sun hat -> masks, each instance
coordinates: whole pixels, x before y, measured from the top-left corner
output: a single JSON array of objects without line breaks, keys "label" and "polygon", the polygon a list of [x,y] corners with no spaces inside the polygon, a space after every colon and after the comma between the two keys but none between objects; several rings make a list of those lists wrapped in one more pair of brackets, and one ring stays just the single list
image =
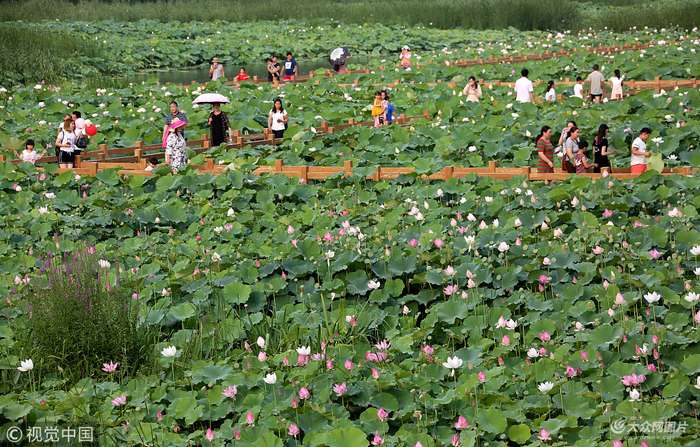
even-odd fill
[{"label": "sun hat", "polygon": [[214,57],[212,60],[212,63],[220,63],[220,59],[218,57]]},{"label": "sun hat", "polygon": [[402,48],[402,50],[409,50],[410,52],[410,47],[408,45],[404,45]]},{"label": "sun hat", "polygon": [[187,121],[182,120],[179,118],[175,117],[171,122],[169,126],[168,124],[167,130],[163,137],[162,142],[162,147],[166,147],[167,143],[168,135],[176,129],[185,126],[187,123]]}]

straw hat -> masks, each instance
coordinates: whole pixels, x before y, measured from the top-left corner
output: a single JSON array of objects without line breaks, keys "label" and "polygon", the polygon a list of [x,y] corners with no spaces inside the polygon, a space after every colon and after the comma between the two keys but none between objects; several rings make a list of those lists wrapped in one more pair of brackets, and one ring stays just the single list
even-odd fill
[{"label": "straw hat", "polygon": [[212,63],[219,63],[221,62],[219,58],[218,57],[214,57],[212,60]]}]

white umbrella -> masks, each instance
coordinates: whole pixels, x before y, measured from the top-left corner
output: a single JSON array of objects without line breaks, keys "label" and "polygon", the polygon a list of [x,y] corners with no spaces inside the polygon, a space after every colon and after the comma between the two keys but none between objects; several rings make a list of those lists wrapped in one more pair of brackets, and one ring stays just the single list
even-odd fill
[{"label": "white umbrella", "polygon": [[344,47],[340,47],[334,49],[330,54],[329,60],[332,65],[344,65],[347,59],[350,55],[349,50]]},{"label": "white umbrella", "polygon": [[226,104],[230,102],[229,99],[222,95],[217,93],[203,93],[193,100],[193,104],[216,104],[214,103],[222,104]]}]

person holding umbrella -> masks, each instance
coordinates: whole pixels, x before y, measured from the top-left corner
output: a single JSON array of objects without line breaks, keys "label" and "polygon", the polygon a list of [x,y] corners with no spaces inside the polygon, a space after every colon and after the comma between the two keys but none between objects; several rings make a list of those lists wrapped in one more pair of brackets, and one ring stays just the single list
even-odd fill
[{"label": "person holding umbrella", "polygon": [[225,142],[228,134],[228,142],[232,144],[233,138],[233,132],[230,126],[229,120],[226,113],[222,111],[220,103],[213,103],[212,111],[209,116],[208,121],[208,125],[210,128],[210,138],[211,146],[214,147],[218,146]]},{"label": "person holding umbrella", "polygon": [[345,67],[347,60],[350,56],[348,49],[344,47],[338,47],[331,52],[329,57],[329,61],[332,66],[334,71],[338,74],[347,73],[347,69]]}]

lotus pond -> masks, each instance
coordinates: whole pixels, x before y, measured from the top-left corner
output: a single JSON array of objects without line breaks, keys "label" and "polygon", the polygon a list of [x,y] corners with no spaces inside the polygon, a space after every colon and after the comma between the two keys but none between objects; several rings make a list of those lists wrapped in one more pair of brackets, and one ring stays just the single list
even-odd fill
[{"label": "lotus pond", "polygon": [[[373,35],[369,26],[352,25],[358,48],[369,55],[369,73],[274,87],[246,83],[237,88],[218,83],[181,85],[146,82],[88,89],[78,81],[21,85],[6,77],[0,90],[0,141],[6,156],[28,137],[49,145],[64,113],[77,108],[100,127],[91,145],[129,146],[139,140],[157,142],[169,101],[178,100],[188,114],[192,134],[205,133],[206,110],[189,104],[202,91],[219,91],[232,100],[225,108],[235,129],[259,133],[274,97],[282,96],[291,118],[285,144],[232,150],[213,148],[206,154],[230,169],[216,177],[188,168],[176,175],[160,167],[149,177],[120,177],[115,170],[100,171],[94,179],[57,171],[56,166],[0,163],[0,440],[7,444],[34,427],[92,427],[99,445],[288,447],[588,446],[695,446],[700,435],[698,400],[700,393],[700,182],[697,176],[662,177],[651,171],[632,181],[580,178],[553,184],[469,177],[430,184],[414,175],[372,183],[363,177],[377,166],[415,166],[419,175],[450,165],[483,166],[490,160],[519,167],[533,162],[532,138],[544,123],[556,129],[575,118],[589,141],[600,122],[609,123],[616,164],[626,166],[628,146],[637,129],[650,125],[655,132],[649,148],[664,155],[666,165],[700,165],[699,90],[642,91],[622,101],[591,105],[566,97],[558,104],[516,104],[510,88],[485,88],[481,104],[465,103],[460,90],[471,73],[487,80],[514,80],[520,67],[507,64],[460,68],[444,63],[455,59],[524,54],[579,48],[572,56],[529,64],[533,79],[572,79],[598,61],[607,75],[616,67],[634,79],[697,77],[698,30],[643,30],[627,32],[534,33],[412,30],[404,34],[419,56],[420,69],[399,73],[384,53],[396,47]],[[124,74],[132,68],[171,67],[171,50],[192,66],[222,50],[204,37],[220,28],[217,24],[171,24],[142,42],[126,37],[129,30],[150,28],[149,23],[46,23],[35,26],[88,34],[97,41],[124,32],[109,45],[110,58],[104,73]],[[325,121],[367,120],[373,91],[388,86],[399,113],[429,116],[407,127],[351,128],[320,137],[315,131]],[[253,176],[252,170],[277,158],[291,164],[337,165],[353,159],[353,176],[306,184],[279,176]],[[296,52],[314,56],[345,31],[330,28],[323,38],[296,22],[284,25],[300,44]],[[584,47],[636,42],[654,43],[646,50],[594,57]],[[222,28],[221,42],[230,46],[255,30]],[[258,58],[271,50],[258,42],[240,51]]]}]

